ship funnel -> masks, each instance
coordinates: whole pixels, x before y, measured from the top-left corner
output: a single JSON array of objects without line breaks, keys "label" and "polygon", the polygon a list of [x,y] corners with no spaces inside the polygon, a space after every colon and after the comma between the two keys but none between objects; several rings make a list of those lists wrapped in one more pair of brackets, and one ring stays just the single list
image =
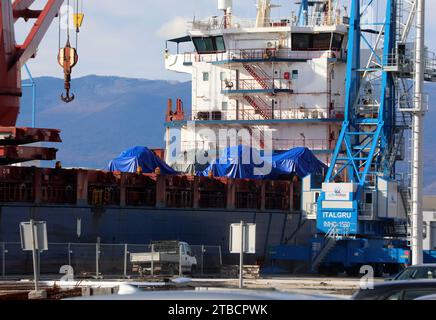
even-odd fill
[{"label": "ship funnel", "polygon": [[231,9],[233,5],[232,2],[234,1],[230,0],[218,0],[218,10],[225,11],[226,11],[230,8]]}]

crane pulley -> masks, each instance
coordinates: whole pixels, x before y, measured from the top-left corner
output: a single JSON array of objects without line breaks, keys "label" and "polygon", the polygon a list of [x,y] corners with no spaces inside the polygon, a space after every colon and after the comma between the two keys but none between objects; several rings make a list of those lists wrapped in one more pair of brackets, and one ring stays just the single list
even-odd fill
[{"label": "crane pulley", "polygon": [[[65,47],[61,48],[60,45],[60,33],[59,36],[59,48],[58,61],[59,65],[63,68],[64,74],[64,84],[65,94],[61,94],[61,100],[66,103],[70,103],[75,99],[75,95],[71,93],[71,76],[73,67],[77,64],[78,60],[78,54],[77,50],[78,44],[78,35],[83,22],[84,17],[83,10],[83,2],[82,5],[82,10],[79,9],[79,0],[76,0],[76,4],[74,9],[74,13],[72,15],[71,12],[70,1],[68,0],[67,3],[66,21],[67,33],[67,38]],[[74,26],[75,31],[76,35],[76,41],[75,48],[71,46],[70,41],[70,29]],[[70,19],[71,15],[73,18],[73,26],[70,26]],[[61,24],[61,17],[59,20],[59,29]]]},{"label": "crane pulley", "polygon": [[60,49],[58,59],[59,64],[63,68],[64,72],[64,81],[65,95],[61,93],[61,100],[67,103],[71,102],[75,99],[75,95],[70,93],[71,87],[71,78],[72,68],[76,65],[78,61],[78,57],[77,50],[71,47],[69,40],[68,39],[66,46]]}]

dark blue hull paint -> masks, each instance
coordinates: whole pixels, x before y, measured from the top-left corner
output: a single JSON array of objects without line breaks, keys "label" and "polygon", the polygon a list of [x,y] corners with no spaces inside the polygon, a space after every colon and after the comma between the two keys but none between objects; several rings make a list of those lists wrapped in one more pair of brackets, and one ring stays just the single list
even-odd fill
[{"label": "dark blue hull paint", "polygon": [[[276,212],[260,212],[215,210],[152,209],[106,208],[102,210],[97,210],[85,207],[34,207],[18,206],[2,206],[0,212],[0,242],[19,242],[19,223],[31,219],[47,222],[49,243],[94,243],[98,241],[109,244],[148,244],[152,241],[161,240],[178,240],[185,241],[193,245],[222,246],[223,263],[236,263],[237,257],[229,254],[229,228],[232,223],[238,223],[242,221],[257,224],[257,254],[249,256],[246,261],[255,262],[256,259],[265,257],[269,247],[279,245],[297,229],[299,220],[299,215]],[[298,241],[303,243],[310,240],[312,230],[300,236]],[[81,233],[79,238],[77,231],[78,220],[81,221]]]}]

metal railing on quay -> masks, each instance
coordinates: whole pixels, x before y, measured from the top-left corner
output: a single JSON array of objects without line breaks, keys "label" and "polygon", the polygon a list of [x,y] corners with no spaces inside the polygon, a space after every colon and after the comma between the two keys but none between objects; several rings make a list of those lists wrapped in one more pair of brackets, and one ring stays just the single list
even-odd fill
[{"label": "metal railing on quay", "polygon": [[[169,276],[180,275],[203,276],[219,274],[223,263],[221,246],[195,245],[190,246],[190,253],[181,248],[171,252],[155,245],[127,244],[85,243],[49,243],[48,251],[39,252],[39,269],[42,276],[60,278],[65,274],[60,274],[61,266],[70,266],[74,272],[74,277],[78,279],[102,279],[134,278],[148,275],[153,276]],[[32,253],[22,250],[20,243],[10,242],[0,242],[0,256],[1,278],[6,279],[33,275]],[[150,264],[144,265],[132,262],[130,258],[132,254],[146,254],[153,253]],[[187,265],[184,261],[187,256],[191,257],[191,263]],[[175,268],[166,268],[167,263]],[[164,255],[158,255],[163,251]]]}]

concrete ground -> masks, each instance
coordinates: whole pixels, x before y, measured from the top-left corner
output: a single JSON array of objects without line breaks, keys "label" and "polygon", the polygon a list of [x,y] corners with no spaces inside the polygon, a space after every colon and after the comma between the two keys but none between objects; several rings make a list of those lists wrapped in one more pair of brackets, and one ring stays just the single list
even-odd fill
[{"label": "concrete ground", "polygon": [[[297,277],[283,276],[276,276],[270,278],[252,279],[248,279],[244,281],[245,288],[250,289],[278,290],[284,292],[289,292],[307,294],[318,294],[338,296],[345,298],[349,297],[360,288],[360,278],[321,277],[315,276],[301,276]],[[193,284],[197,287],[210,287],[233,288],[237,288],[240,282],[236,279],[228,280],[218,279],[214,280],[210,279],[193,279]],[[375,279],[374,282],[382,282],[382,279]]]},{"label": "concrete ground", "polygon": [[[324,295],[346,299],[359,289],[360,285],[360,278],[309,276],[275,276],[273,277],[265,277],[258,279],[244,279],[244,285],[245,289],[274,291],[278,292],[308,295]],[[176,278],[169,282],[164,282],[163,278],[154,278],[141,280],[135,279],[114,279],[86,280],[88,286],[92,287],[111,286],[116,286],[120,284],[131,284],[138,287],[148,288],[148,290],[168,290],[175,289],[179,290],[199,288],[209,288],[234,289],[239,287],[239,279],[217,279],[209,278],[205,279],[197,278],[192,279],[186,278]],[[23,282],[7,281],[0,283],[0,292],[4,293],[14,289],[14,283],[18,288],[24,285],[31,286],[33,283],[28,280]],[[384,280],[375,278],[374,282],[380,282]],[[73,280],[75,281],[80,282],[80,280]],[[51,284],[45,283],[50,286]]]}]

